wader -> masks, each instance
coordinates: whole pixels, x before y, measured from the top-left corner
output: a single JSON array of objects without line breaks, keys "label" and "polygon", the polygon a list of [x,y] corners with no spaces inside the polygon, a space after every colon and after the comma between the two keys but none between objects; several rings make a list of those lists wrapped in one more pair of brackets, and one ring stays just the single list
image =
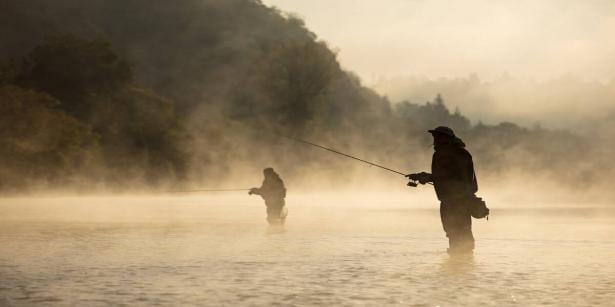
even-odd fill
[{"label": "wader", "polygon": [[453,201],[443,201],[440,206],[440,214],[443,227],[449,242],[449,253],[457,253],[472,252],[474,248],[474,238],[472,232],[472,218],[469,209],[466,205],[463,200],[457,200]]},{"label": "wader", "polygon": [[267,209],[267,220],[269,224],[284,224],[287,215],[287,211],[285,207],[285,199],[277,199],[275,200],[266,200],[265,202]]}]

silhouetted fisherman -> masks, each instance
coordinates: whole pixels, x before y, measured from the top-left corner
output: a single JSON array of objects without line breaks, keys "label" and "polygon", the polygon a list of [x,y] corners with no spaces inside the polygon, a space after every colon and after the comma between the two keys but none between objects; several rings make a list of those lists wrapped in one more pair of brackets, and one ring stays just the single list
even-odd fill
[{"label": "silhouetted fisherman", "polygon": [[273,168],[265,168],[263,172],[264,176],[264,180],[260,188],[252,188],[249,192],[250,195],[255,194],[260,195],[265,201],[267,209],[267,221],[271,224],[284,224],[287,213],[285,206],[286,189],[282,180],[279,175],[275,172]]},{"label": "silhouetted fisherman", "polygon": [[440,209],[440,215],[444,230],[449,240],[449,253],[471,253],[474,248],[474,238],[472,232],[472,223],[471,216],[476,214],[470,212],[475,200],[483,201],[474,196],[478,188],[471,154],[465,148],[465,144],[456,136],[451,128],[441,126],[429,131],[434,139],[434,152],[432,160],[432,173],[421,172],[421,173],[407,175],[407,177],[422,184],[433,183],[438,198],[441,202]]}]

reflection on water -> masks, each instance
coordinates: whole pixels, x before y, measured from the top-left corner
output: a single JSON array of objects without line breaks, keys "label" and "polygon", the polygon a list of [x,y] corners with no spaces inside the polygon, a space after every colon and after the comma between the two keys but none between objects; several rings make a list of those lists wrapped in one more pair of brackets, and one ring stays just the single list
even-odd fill
[{"label": "reflection on water", "polygon": [[476,267],[475,268],[474,255],[472,254],[459,254],[443,257],[443,261],[441,267],[441,271],[445,274],[459,274],[470,273],[474,271]]},{"label": "reflection on water", "polygon": [[281,234],[285,233],[286,231],[286,229],[284,225],[268,225],[266,229],[266,234],[270,235]]},{"label": "reflection on water", "polygon": [[615,298],[615,215],[612,210],[563,210],[556,208],[536,210],[495,209],[491,220],[474,222],[477,247],[474,256],[450,257],[446,254],[447,241],[441,229],[437,209],[399,209],[380,203],[371,207],[324,203],[305,205],[299,201],[290,202],[290,218],[285,226],[267,226],[263,206],[259,203],[220,199],[122,199],[100,198],[96,199],[0,200],[0,305],[171,305],[358,305],[498,305],[611,305]]}]

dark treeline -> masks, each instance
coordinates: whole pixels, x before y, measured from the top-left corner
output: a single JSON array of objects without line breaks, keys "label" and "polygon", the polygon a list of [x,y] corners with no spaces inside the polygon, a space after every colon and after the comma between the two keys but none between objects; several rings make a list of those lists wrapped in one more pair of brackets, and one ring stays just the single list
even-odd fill
[{"label": "dark treeline", "polygon": [[404,170],[424,169],[428,164],[431,140],[425,129],[448,124],[461,135],[473,152],[480,172],[493,175],[526,174],[566,183],[589,178],[596,181],[609,175],[609,151],[593,147],[583,138],[567,132],[521,127],[510,122],[496,125],[473,124],[458,112],[450,112],[441,96],[423,105],[406,102],[393,104],[362,85],[358,78],[341,68],[335,53],[306,28],[301,20],[267,7],[255,0],[192,0],[170,1],[129,0],[121,1],[36,0],[18,1],[0,0],[2,4],[0,35],[2,65],[0,76],[0,187],[4,190],[70,186],[87,189],[106,187],[128,188],[143,184],[150,187],[191,183],[207,184],[241,176],[247,170],[254,171],[266,166],[280,167],[287,178],[307,178],[312,172],[333,180],[343,181],[353,176],[353,163],[293,144],[278,135],[283,134],[305,138]]},{"label": "dark treeline", "polygon": [[596,122],[611,121],[610,117],[605,115],[615,111],[615,79],[608,81],[589,81],[577,76],[566,75],[546,80],[536,80],[513,77],[505,74],[492,80],[481,80],[475,73],[466,77],[448,78],[430,78],[417,76],[399,77],[388,79],[382,78],[373,83],[373,87],[386,94],[392,101],[424,101],[432,99],[435,91],[446,97],[454,97],[449,106],[453,108],[459,107],[465,115],[475,120],[494,122],[506,120],[531,126],[537,124],[552,128],[573,129],[582,134],[591,134],[594,130]]}]

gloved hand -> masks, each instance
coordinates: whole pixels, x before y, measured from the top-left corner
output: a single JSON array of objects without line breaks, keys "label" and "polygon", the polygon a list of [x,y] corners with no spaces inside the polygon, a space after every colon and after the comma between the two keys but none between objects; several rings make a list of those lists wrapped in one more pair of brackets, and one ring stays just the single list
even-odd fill
[{"label": "gloved hand", "polygon": [[412,187],[416,187],[419,185],[416,182],[416,175],[418,174],[409,174],[404,176],[409,179],[411,180],[407,183],[407,186]]},{"label": "gloved hand", "polygon": [[410,174],[404,176],[409,179],[414,181],[418,180],[418,177],[419,173],[414,173]]}]

